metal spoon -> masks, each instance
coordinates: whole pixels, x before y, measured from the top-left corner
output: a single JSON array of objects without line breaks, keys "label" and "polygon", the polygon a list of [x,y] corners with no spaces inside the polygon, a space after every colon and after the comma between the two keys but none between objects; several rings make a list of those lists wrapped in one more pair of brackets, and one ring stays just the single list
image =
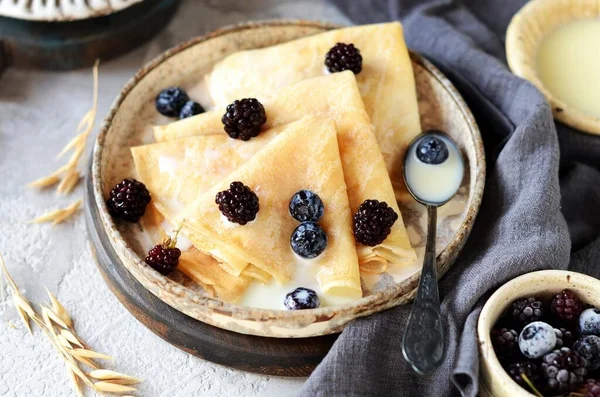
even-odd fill
[{"label": "metal spoon", "polygon": [[[422,140],[432,136],[442,137],[450,153],[454,150],[455,156],[453,165],[460,168],[460,180],[464,171],[464,165],[462,157],[456,143],[444,133],[432,130],[421,134],[411,142],[404,160],[404,179],[408,190],[415,200],[427,207],[428,222],[426,246],[423,265],[418,290],[411,311],[403,340],[403,355],[417,373],[427,375],[439,367],[444,357],[445,351],[444,331],[440,308],[436,263],[436,236],[437,208],[451,200],[457,192],[460,185],[460,181],[456,184],[456,189],[452,192],[453,183],[448,191],[447,197],[443,197],[441,201],[432,202],[416,195],[416,191],[423,191],[409,184],[406,172],[409,159],[413,156],[412,161],[419,161],[415,154],[416,148]],[[416,184],[414,179],[412,184]]]}]

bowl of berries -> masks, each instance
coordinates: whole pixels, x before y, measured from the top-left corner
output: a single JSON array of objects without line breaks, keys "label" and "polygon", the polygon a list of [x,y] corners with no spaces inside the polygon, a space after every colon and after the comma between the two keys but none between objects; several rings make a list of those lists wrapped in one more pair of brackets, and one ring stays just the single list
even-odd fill
[{"label": "bowl of berries", "polygon": [[478,336],[480,348],[481,394],[497,397],[512,396],[561,396],[600,397],[600,280],[582,274],[566,271],[549,270],[529,273],[510,281],[497,290],[489,299],[483,309],[478,322]]}]

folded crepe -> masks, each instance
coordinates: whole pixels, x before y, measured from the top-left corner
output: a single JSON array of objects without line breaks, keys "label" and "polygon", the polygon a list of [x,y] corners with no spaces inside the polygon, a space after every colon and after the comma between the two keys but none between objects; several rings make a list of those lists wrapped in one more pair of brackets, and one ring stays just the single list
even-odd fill
[{"label": "folded crepe", "polygon": [[131,148],[136,170],[140,181],[144,183],[152,195],[152,202],[162,214],[169,218],[177,219],[181,217],[182,211],[192,203],[199,195],[213,186],[249,159],[267,144],[273,137],[286,128],[294,128],[294,123],[287,125],[282,125],[263,132],[257,137],[247,142],[230,138],[224,134],[180,138]]},{"label": "folded crepe", "polygon": [[[400,211],[396,202],[394,190],[368,116],[365,110],[353,72],[348,71],[310,79],[283,88],[265,103],[267,122],[259,136],[244,143],[229,138],[224,132],[221,117],[224,111],[213,111],[162,126],[154,127],[155,139],[180,148],[174,155],[187,160],[185,147],[192,145],[191,140],[184,143],[173,143],[172,139],[201,135],[211,135],[211,139],[216,139],[215,134],[236,147],[252,144],[261,145],[273,136],[271,129],[282,124],[301,119],[307,115],[322,115],[335,122],[344,172],[352,214],[366,199],[375,199],[384,201],[400,215]],[[416,258],[415,250],[411,246],[401,215],[393,226],[390,235],[378,246],[372,247],[357,245],[361,270],[366,272],[381,273],[390,265],[401,265],[411,264]],[[222,155],[215,154],[217,150],[211,150],[206,154],[199,152],[193,156],[215,160],[219,158],[227,159],[232,151]],[[211,178],[203,174],[214,172],[212,168],[206,171],[192,164],[180,168],[191,168],[202,174],[202,178]],[[149,178],[157,174],[155,166],[146,173]],[[156,154],[160,156],[161,150],[157,143]],[[156,181],[158,187],[165,186],[164,182]],[[153,193],[153,200],[157,200],[157,195]],[[152,184],[149,190],[154,193]],[[140,170],[136,159],[136,167]],[[190,186],[198,184],[194,181]],[[138,150],[143,151],[145,146]]]},{"label": "folded crepe", "polygon": [[324,64],[325,54],[338,42],[353,44],[359,49],[363,59],[362,70],[356,77],[366,110],[375,128],[377,138],[389,172],[397,188],[403,191],[402,163],[406,147],[421,131],[413,70],[400,22],[366,25],[333,30],[270,47],[234,53],[216,64],[213,71],[207,78],[207,87],[216,107],[223,107],[237,99],[248,97],[264,98],[284,86],[329,73]]},{"label": "folded crepe", "polygon": [[242,297],[250,283],[251,278],[246,275],[234,276],[224,271],[215,259],[193,247],[189,250],[182,253],[179,262],[178,269],[184,273],[195,282],[202,286],[210,286],[215,292],[216,296],[225,301],[235,303]]},{"label": "folded crepe", "polygon": [[[203,238],[196,247],[221,261],[220,250],[234,252],[240,257],[247,258],[249,263],[272,275],[281,285],[292,280],[297,266],[315,266],[317,282],[325,294],[358,297],[362,296],[358,262],[352,226],[352,218],[339,150],[335,124],[323,117],[307,117],[297,128],[287,129],[276,137],[263,149],[219,183],[197,199],[186,213],[186,224]],[[303,260],[296,256],[290,247],[290,237],[299,223],[289,214],[289,201],[296,192],[303,189],[311,190],[320,196],[325,206],[324,217],[318,222],[328,236],[327,248],[322,254],[312,260]],[[245,225],[232,224],[222,215],[214,199],[217,193],[229,188],[230,182],[240,181],[253,190],[259,198],[259,210],[255,220]],[[209,241],[212,246],[204,247],[203,241]]]},{"label": "folded crepe", "polygon": [[[232,139],[224,134],[182,138],[165,142],[134,147],[131,150],[139,180],[145,184],[152,196],[152,203],[164,218],[174,225],[180,224],[184,218],[183,211],[190,206],[195,199],[215,185],[264,147],[272,138],[285,129],[300,128],[302,121],[279,126],[262,133],[257,137],[247,142]],[[269,274],[253,266],[249,266],[247,259],[225,249],[216,247],[211,241],[204,241],[202,236],[197,235],[189,227],[188,223],[184,222],[182,232],[190,241],[201,244],[206,250],[214,252],[222,259],[220,266],[230,274],[236,276],[245,275],[263,282],[268,282],[271,278]]]},{"label": "folded crepe", "polygon": [[[361,114],[369,125],[370,121],[360,94],[355,76],[351,71],[347,71],[329,75],[312,78],[281,88],[269,97],[265,96],[257,96],[265,108],[266,122],[261,129],[265,131],[273,127],[292,122],[311,115],[326,115],[337,122],[343,121],[346,114],[356,112]],[[225,111],[224,107],[164,125],[154,126],[154,137],[157,142],[161,142],[191,136],[202,135],[225,134],[224,127],[221,119]]]},{"label": "folded crepe", "polygon": [[[252,278],[260,279],[265,277],[262,273],[260,276],[253,275],[253,271],[245,272],[240,276],[236,277],[223,270],[215,259],[201,252],[194,247],[190,249],[182,252],[179,262],[178,269],[184,273],[191,279],[198,284],[209,294],[228,302],[235,303],[243,296]],[[155,235],[159,237],[158,241],[154,241],[153,244],[158,244],[166,238],[167,234],[163,227],[165,219],[152,202],[147,208],[145,213],[141,221],[141,227],[151,235]]]}]

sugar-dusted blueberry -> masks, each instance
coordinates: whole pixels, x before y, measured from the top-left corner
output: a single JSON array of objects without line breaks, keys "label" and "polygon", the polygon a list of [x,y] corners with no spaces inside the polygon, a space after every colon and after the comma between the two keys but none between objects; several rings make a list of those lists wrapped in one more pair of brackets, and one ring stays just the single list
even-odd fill
[{"label": "sugar-dusted blueberry", "polygon": [[293,232],[290,241],[291,246],[293,251],[301,257],[310,259],[318,256],[327,248],[327,236],[324,230],[315,222],[302,222]]},{"label": "sugar-dusted blueberry", "polygon": [[319,307],[320,304],[318,296],[314,290],[302,287],[299,287],[292,291],[287,294],[286,295],[284,302],[285,307],[290,310],[311,309]]},{"label": "sugar-dusted blueberry", "polygon": [[192,101],[187,101],[181,109],[179,116],[180,119],[184,119],[190,117],[203,113],[205,110],[199,103]]},{"label": "sugar-dusted blueberry", "polygon": [[600,336],[600,309],[596,308],[591,308],[583,311],[580,315],[578,321],[578,326],[579,332],[583,335],[593,335]]},{"label": "sugar-dusted blueberry", "polygon": [[289,205],[289,211],[291,216],[295,219],[301,222],[311,221],[314,222],[318,222],[324,214],[324,206],[320,197],[315,193],[309,190],[299,190],[291,199]]},{"label": "sugar-dusted blueberry", "polygon": [[[445,142],[437,136],[433,135],[428,135],[423,137],[417,146],[416,151],[417,158],[424,163],[434,165],[440,164],[446,161],[449,156],[449,151]],[[426,132],[427,133],[435,134],[439,131],[431,130]]]},{"label": "sugar-dusted blueberry", "polygon": [[540,321],[536,321],[529,324],[524,327],[519,336],[519,347],[524,356],[531,359],[535,359],[540,358],[555,348],[557,341],[555,330],[551,325]]},{"label": "sugar-dusted blueberry", "polygon": [[573,346],[573,350],[581,356],[586,359],[587,363],[586,368],[591,371],[595,370],[600,368],[600,337],[593,335],[586,335],[579,339]]},{"label": "sugar-dusted blueberry", "polygon": [[181,87],[170,87],[160,92],[156,98],[155,105],[158,112],[168,117],[179,117],[181,110],[189,99],[187,94]]}]

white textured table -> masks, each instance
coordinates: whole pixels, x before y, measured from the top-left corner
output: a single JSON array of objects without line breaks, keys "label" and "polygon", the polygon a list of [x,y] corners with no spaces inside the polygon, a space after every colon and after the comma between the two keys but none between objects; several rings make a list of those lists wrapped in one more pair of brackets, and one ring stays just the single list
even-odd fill
[{"label": "white textured table", "polygon": [[[9,69],[0,76],[0,251],[4,256],[10,271],[29,299],[35,302],[46,302],[44,285],[54,292],[74,317],[79,334],[95,349],[116,357],[107,367],[145,379],[137,395],[178,397],[199,396],[295,396],[304,379],[289,379],[251,374],[212,364],[185,353],[164,342],[136,321],[110,292],[97,271],[88,246],[83,219],[81,215],[59,226],[41,225],[27,225],[27,221],[51,209],[63,207],[82,196],[82,185],[68,197],[57,196],[53,190],[41,192],[24,188],[28,182],[50,173],[62,163],[55,160],[56,154],[74,134],[77,122],[91,105],[92,85],[90,69],[66,73],[52,73]],[[183,2],[171,24],[150,43],[118,59],[102,64],[100,70],[99,115],[95,131],[121,88],[142,65],[173,45],[222,26],[248,20],[280,18],[308,18],[342,23],[346,22],[336,10],[320,1],[276,0],[188,0]],[[4,300],[0,302],[0,396],[73,396],[72,388],[62,361],[39,330],[31,337],[21,323],[11,303]]]}]

